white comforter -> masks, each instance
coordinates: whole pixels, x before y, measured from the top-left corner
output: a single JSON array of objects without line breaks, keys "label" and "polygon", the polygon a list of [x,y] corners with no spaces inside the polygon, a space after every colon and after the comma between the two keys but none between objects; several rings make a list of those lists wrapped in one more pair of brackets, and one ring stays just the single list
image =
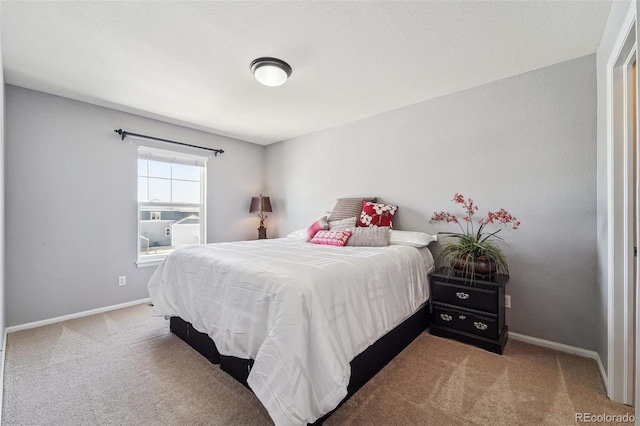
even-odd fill
[{"label": "white comforter", "polygon": [[427,273],[433,268],[433,259],[428,249],[396,245],[385,247],[343,247],[321,246],[288,238],[281,239],[196,245],[179,249],[166,258],[151,277],[148,286],[154,307],[153,314],[159,316],[179,316],[212,338],[221,354],[255,360],[248,378],[249,386],[267,409],[276,425],[300,425],[313,422],[334,408],[346,396],[350,375],[350,361],[374,342],[417,310],[428,298]]}]

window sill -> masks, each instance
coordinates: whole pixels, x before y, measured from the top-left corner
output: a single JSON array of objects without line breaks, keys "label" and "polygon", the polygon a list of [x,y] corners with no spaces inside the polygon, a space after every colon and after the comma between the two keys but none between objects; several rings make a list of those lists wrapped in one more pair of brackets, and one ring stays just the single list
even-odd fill
[{"label": "window sill", "polygon": [[157,266],[163,261],[166,256],[162,256],[161,258],[148,259],[142,260],[138,260],[136,263],[137,267],[140,268],[149,267],[153,267]]}]

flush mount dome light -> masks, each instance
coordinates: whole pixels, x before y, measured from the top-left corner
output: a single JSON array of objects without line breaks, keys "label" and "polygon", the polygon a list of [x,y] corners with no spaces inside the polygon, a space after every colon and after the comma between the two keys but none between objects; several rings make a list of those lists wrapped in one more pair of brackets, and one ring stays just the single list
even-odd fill
[{"label": "flush mount dome light", "polygon": [[264,57],[262,58],[258,58],[251,62],[250,68],[256,79],[262,84],[271,87],[280,86],[286,82],[292,71],[291,67],[285,62],[276,58]]}]

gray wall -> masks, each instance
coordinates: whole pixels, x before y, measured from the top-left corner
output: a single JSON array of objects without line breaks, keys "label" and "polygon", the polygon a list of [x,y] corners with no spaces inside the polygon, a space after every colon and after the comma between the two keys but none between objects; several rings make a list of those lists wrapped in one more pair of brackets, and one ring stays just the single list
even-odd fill
[{"label": "gray wall", "polygon": [[483,212],[505,208],[522,220],[522,229],[503,231],[512,276],[506,292],[512,296],[512,308],[506,313],[510,331],[592,350],[596,348],[597,279],[596,274],[596,57],[592,55],[454,94],[385,113],[335,128],[268,146],[266,150],[266,171],[267,187],[274,209],[267,225],[272,236],[307,226],[323,212],[332,208],[336,198],[346,196],[373,195],[400,206],[395,225],[399,229],[435,232],[455,230],[449,226],[428,224],[428,219],[435,210],[456,211],[451,199],[456,191],[473,198]]},{"label": "gray wall", "polygon": [[[131,139],[123,141],[112,131],[117,128],[196,144],[225,149],[225,153],[208,161],[207,180],[208,193],[207,230],[208,242],[256,238],[257,219],[248,213],[250,197],[263,191],[264,147],[38,92],[7,85],[6,188],[6,297],[7,325],[12,326],[136,300],[148,297],[147,282],[154,268],[136,268],[137,226],[137,146],[141,144],[179,150],[177,146]],[[127,286],[118,287],[119,275],[127,275]],[[189,151],[202,154],[201,150]]]}]

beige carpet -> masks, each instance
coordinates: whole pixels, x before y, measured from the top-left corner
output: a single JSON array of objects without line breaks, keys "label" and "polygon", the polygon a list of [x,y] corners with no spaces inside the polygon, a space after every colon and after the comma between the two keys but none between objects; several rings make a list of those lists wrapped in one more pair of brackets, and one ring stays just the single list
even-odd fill
[{"label": "beige carpet", "polygon": [[[266,425],[272,424],[267,413],[253,394],[169,332],[167,320],[150,317],[150,306],[142,305],[16,333],[8,334],[4,384],[2,423],[8,425]],[[575,413],[610,414],[633,414],[633,408],[613,403],[607,399],[594,361],[509,340],[503,357],[463,344],[424,333],[327,420],[326,425],[573,425]]]}]

